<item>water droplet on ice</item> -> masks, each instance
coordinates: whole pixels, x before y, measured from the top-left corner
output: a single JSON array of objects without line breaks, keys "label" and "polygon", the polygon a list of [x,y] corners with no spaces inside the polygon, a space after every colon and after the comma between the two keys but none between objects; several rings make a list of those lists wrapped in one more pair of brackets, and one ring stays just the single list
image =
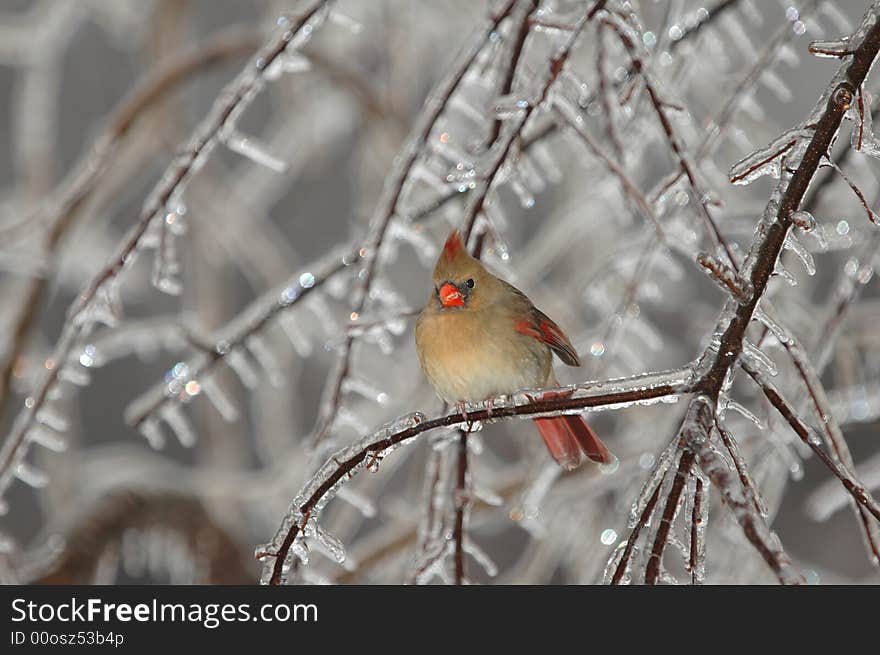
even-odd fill
[{"label": "water droplet on ice", "polygon": [[601,542],[605,545],[611,545],[615,543],[617,539],[617,534],[615,530],[609,528],[602,531],[600,538]]}]

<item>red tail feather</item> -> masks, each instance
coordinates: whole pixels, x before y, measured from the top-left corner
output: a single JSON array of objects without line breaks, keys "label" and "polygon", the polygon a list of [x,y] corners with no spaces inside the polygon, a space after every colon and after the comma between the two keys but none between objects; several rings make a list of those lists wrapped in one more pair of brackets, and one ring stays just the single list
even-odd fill
[{"label": "red tail feather", "polygon": [[614,460],[614,456],[581,416],[572,415],[558,417],[534,419],[538,428],[553,458],[562,466],[567,469],[574,469],[580,464],[581,452],[593,461],[604,464],[608,464]]}]

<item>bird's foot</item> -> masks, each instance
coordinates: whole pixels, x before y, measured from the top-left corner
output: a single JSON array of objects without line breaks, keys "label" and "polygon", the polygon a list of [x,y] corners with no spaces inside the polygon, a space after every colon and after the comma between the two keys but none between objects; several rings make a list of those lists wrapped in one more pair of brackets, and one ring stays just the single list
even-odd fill
[{"label": "bird's foot", "polygon": [[487,412],[487,419],[491,419],[495,406],[495,396],[491,396],[486,400],[485,404]]},{"label": "bird's foot", "polygon": [[456,409],[460,414],[469,431],[471,425],[471,421],[467,414],[466,407],[466,403],[463,401],[458,401],[455,405]]}]

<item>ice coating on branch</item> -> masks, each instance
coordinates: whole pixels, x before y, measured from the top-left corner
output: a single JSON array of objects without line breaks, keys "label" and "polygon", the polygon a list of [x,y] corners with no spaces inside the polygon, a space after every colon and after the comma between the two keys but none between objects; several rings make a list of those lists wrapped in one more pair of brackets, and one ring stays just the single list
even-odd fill
[{"label": "ice coating on branch", "polygon": [[802,146],[800,145],[812,137],[812,131],[804,128],[796,128],[783,133],[767,146],[752,153],[732,166],[728,176],[732,184],[746,185],[763,176],[768,175],[775,179],[780,179],[782,166],[784,161],[791,165],[797,158],[797,153]]},{"label": "ice coating on branch", "polygon": [[377,514],[377,508],[375,503],[368,497],[348,487],[341,487],[337,493],[337,497],[356,508],[365,518],[374,518]]},{"label": "ice coating on branch", "polygon": [[872,99],[863,88],[858,93],[858,102],[854,104],[847,115],[852,115],[855,124],[851,132],[851,147],[861,153],[875,158],[880,159],[880,139],[874,134],[872,104]]},{"label": "ice coating on branch", "polygon": [[[379,470],[372,465],[416,437],[398,439],[390,444],[391,438],[423,422],[425,418],[423,414],[415,412],[388,423],[372,434],[350,445],[331,456],[302,488],[295,498],[271,544],[258,550],[258,556],[263,555],[264,562],[263,581],[268,582],[272,575],[279,549],[287,536],[296,530],[293,545],[301,544],[300,548],[306,547],[304,540],[310,530],[314,531],[314,536],[341,563],[345,557],[341,542],[316,528],[321,511],[330,502],[345,483],[363,469]],[[308,522],[314,522],[312,528],[308,527]],[[302,522],[307,517],[307,523]]]},{"label": "ice coating on branch", "polygon": [[851,47],[849,38],[832,40],[816,40],[810,43],[809,48],[810,53],[818,57],[841,58],[851,54]]},{"label": "ice coating on branch", "polygon": [[64,452],[68,446],[68,442],[66,438],[53,429],[40,426],[36,426],[27,433],[28,438],[36,444],[54,452]]},{"label": "ice coating on branch", "polygon": [[751,283],[737,274],[734,270],[715,258],[701,252],[697,257],[697,261],[706,273],[720,288],[734,296],[741,303],[749,302],[753,293]]},{"label": "ice coating on branch", "polygon": [[632,528],[636,525],[649,502],[657,487],[661,482],[669,469],[677,453],[677,447],[674,439],[664,449],[656,460],[650,474],[646,480],[632,505],[630,510],[628,527]]}]

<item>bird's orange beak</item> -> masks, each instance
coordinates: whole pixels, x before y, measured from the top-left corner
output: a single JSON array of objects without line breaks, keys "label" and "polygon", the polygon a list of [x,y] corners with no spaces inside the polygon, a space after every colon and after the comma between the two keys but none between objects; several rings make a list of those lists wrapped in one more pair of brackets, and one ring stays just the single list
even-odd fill
[{"label": "bird's orange beak", "polygon": [[459,307],[464,306],[465,302],[460,290],[453,283],[445,282],[440,288],[439,293],[441,304],[445,307]]}]

